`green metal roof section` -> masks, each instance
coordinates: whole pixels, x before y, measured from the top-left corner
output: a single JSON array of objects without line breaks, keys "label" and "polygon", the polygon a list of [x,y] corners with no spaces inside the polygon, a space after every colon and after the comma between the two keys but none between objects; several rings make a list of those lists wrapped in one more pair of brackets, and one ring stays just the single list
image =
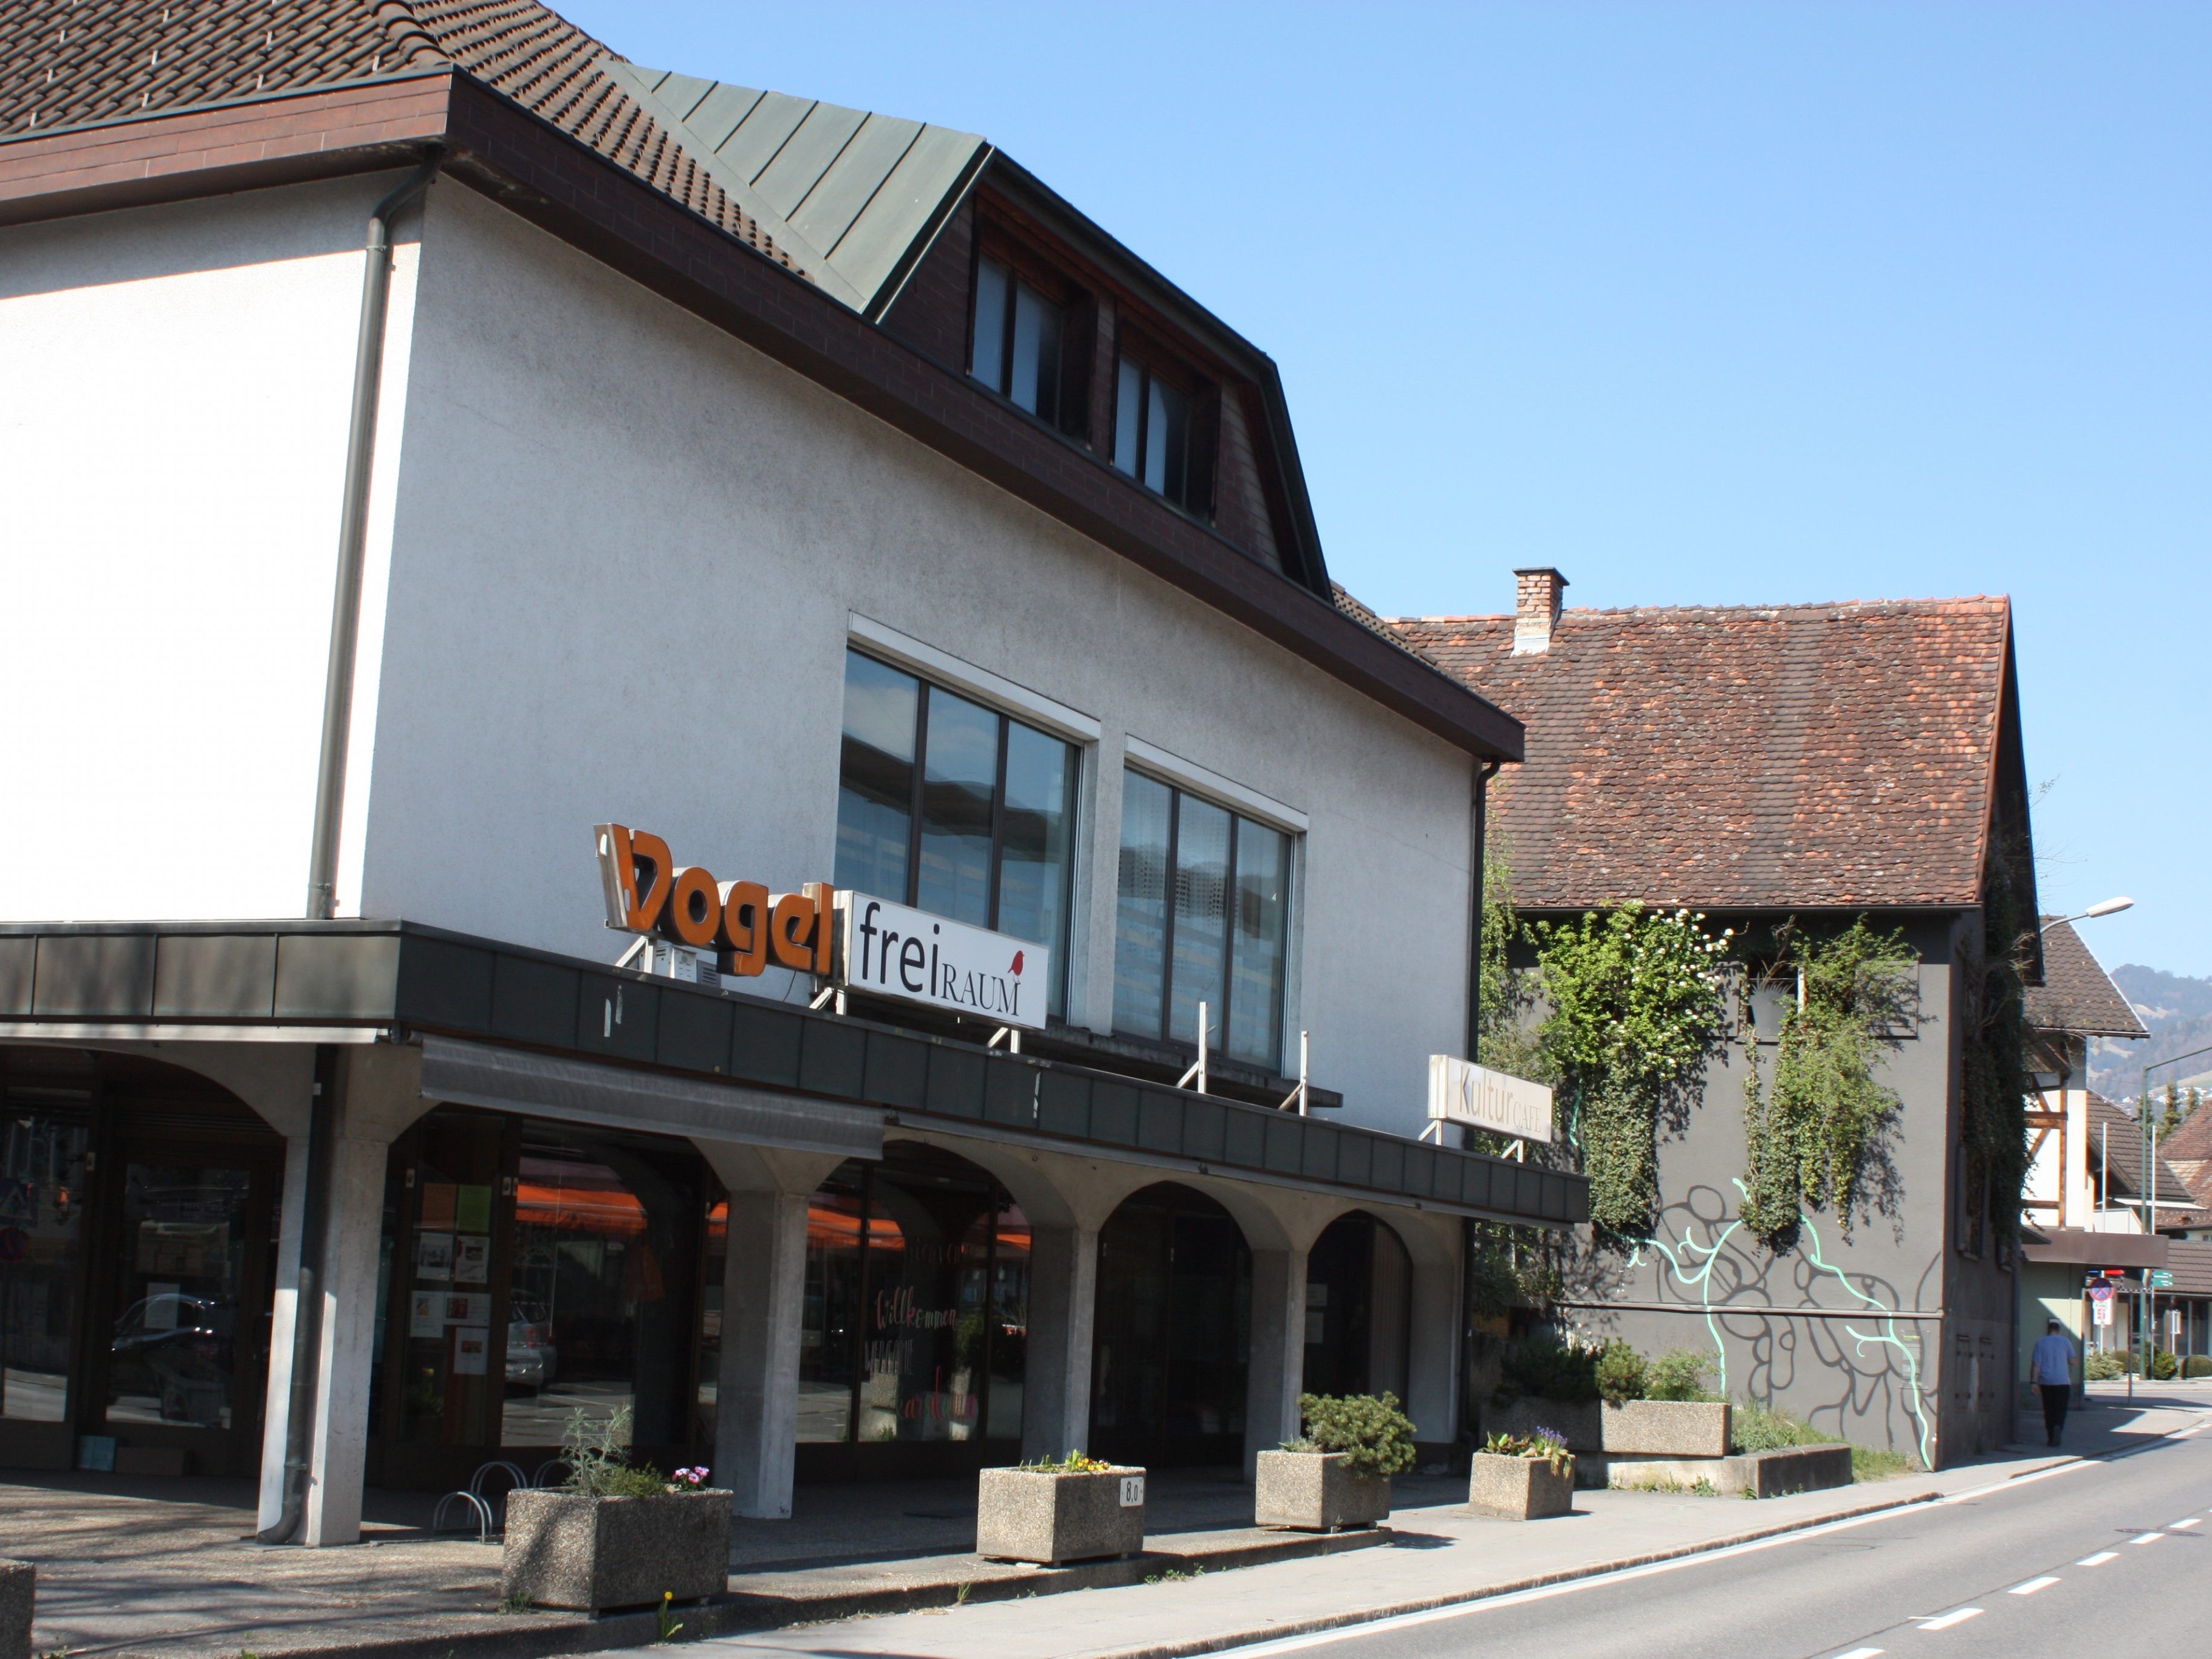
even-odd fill
[{"label": "green metal roof section", "polygon": [[644,68],[610,56],[598,66],[638,99],[730,196],[787,246],[822,289],[871,320],[882,317],[906,277],[958,204],[991,150],[986,141],[970,133],[784,94]]}]

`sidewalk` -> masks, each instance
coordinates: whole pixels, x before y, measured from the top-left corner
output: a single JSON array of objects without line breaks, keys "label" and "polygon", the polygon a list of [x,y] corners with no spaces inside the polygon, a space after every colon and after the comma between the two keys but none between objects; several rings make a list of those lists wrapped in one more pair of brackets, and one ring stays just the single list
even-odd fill
[{"label": "sidewalk", "polygon": [[[1234,1480],[1163,1473],[1155,1478],[1149,1553],[1135,1561],[1053,1571],[987,1563],[972,1554],[971,1483],[921,1482],[803,1489],[796,1522],[739,1522],[728,1603],[682,1611],[688,1635],[750,1630],[707,1644],[761,1656],[820,1650],[965,1659],[1188,1654],[1596,1571],[1974,1486],[2081,1455],[2112,1455],[2205,1420],[2212,1388],[2144,1389],[2132,1407],[2100,1386],[2094,1406],[2070,1421],[2066,1454],[2023,1449],[1943,1473],[1763,1502],[1659,1493],[1581,1492],[1573,1517],[1524,1527],[1465,1516],[1461,1482],[1401,1480],[1390,1532],[1325,1538],[1257,1533],[1248,1526],[1250,1490]],[[178,1659],[235,1659],[243,1649],[268,1659],[506,1659],[641,1644],[653,1635],[651,1618],[497,1613],[499,1547],[427,1535],[429,1497],[375,1493],[362,1549],[268,1550],[251,1544],[251,1492],[245,1483],[53,1475],[0,1484],[0,1554],[35,1560],[40,1571],[34,1650]]]},{"label": "sidewalk", "polygon": [[1879,1483],[1762,1501],[1605,1491],[1577,1492],[1573,1516],[1522,1525],[1461,1514],[1455,1502],[1394,1514],[1395,1547],[1334,1562],[1285,1564],[1131,1589],[1085,1590],[1064,1601],[1022,1601],[723,1638],[702,1644],[720,1655],[765,1659],[820,1653],[923,1659],[1176,1659],[1694,1553],[1875,1510],[1930,1501],[2090,1456],[2123,1455],[2205,1422],[2212,1401],[2172,1392],[2154,1398],[2140,1395],[2134,1408],[2100,1399],[2069,1423],[2068,1446],[2058,1453],[2019,1447],[1935,1474],[1910,1474]]}]

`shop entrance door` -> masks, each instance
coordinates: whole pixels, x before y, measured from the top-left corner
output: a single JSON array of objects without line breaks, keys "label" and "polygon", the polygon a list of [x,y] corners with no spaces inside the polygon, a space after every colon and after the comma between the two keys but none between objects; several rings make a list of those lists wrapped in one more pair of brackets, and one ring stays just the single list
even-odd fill
[{"label": "shop entrance door", "polygon": [[117,1224],[106,1231],[114,1258],[100,1281],[111,1288],[103,1308],[99,1296],[86,1346],[96,1386],[88,1391],[86,1433],[114,1438],[118,1468],[149,1472],[252,1474],[258,1467],[271,1298],[272,1234],[281,1165],[266,1148],[188,1143],[130,1134],[106,1178],[106,1208]]}]

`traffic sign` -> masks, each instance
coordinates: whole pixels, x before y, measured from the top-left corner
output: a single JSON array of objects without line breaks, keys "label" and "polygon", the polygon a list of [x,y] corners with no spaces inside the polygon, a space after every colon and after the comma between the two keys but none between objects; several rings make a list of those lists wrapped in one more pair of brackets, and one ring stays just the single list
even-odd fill
[{"label": "traffic sign", "polygon": [[2148,1287],[2153,1290],[2171,1290],[2173,1283],[2172,1273],[2169,1269],[2154,1268],[2148,1272]]},{"label": "traffic sign", "polygon": [[2101,1304],[2109,1302],[2114,1295],[2113,1287],[2109,1282],[2099,1282],[2089,1288],[2088,1294],[2093,1300]]}]

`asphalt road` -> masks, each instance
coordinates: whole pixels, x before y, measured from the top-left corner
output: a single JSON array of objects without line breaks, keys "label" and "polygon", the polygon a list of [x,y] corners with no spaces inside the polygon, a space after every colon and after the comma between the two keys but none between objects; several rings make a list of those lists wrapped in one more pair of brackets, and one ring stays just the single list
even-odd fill
[{"label": "asphalt road", "polygon": [[2055,1655],[2212,1654],[2212,1425],[2116,1460],[2069,1465],[1982,1493],[1690,1559],[1342,1631],[1236,1650],[1237,1659],[1295,1653],[1317,1659],[1453,1659],[1494,1647],[1534,1654],[1667,1659],[1671,1656],[1775,1656],[1782,1659],[2054,1659]]}]

